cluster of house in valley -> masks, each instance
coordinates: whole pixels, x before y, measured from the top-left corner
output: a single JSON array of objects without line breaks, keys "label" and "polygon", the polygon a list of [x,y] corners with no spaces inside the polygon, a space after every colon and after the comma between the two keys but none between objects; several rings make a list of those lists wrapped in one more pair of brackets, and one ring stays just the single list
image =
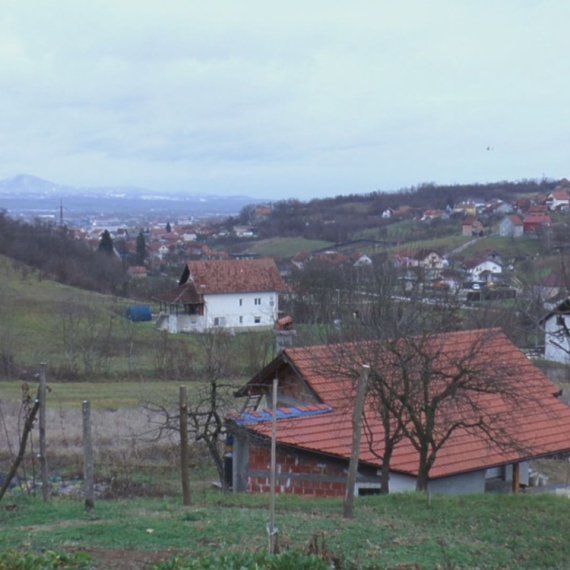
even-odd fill
[{"label": "cluster of house in valley", "polygon": [[519,237],[529,234],[533,235],[552,227],[551,212],[567,212],[570,208],[570,181],[563,179],[553,191],[547,194],[539,194],[533,197],[518,198],[511,203],[500,199],[493,199],[487,202],[477,199],[470,199],[461,201],[453,205],[448,205],[446,209],[428,209],[418,212],[407,206],[402,206],[397,209],[387,209],[382,214],[382,219],[405,219],[412,216],[424,220],[448,219],[458,215],[462,217],[462,236],[482,236],[491,233],[496,233],[503,237]]}]

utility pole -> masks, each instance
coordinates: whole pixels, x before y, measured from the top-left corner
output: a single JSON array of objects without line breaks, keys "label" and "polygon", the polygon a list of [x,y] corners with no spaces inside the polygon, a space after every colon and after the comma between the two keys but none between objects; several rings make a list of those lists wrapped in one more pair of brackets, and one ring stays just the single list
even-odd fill
[{"label": "utility pole", "polygon": [[39,458],[41,471],[42,485],[42,493],[43,501],[47,502],[49,498],[49,488],[48,475],[47,456],[46,433],[46,408],[47,384],[46,363],[40,363],[39,390]]},{"label": "utility pole", "polygon": [[353,433],[351,455],[349,465],[344,503],[343,518],[353,519],[354,493],[358,466],[361,435],[361,421],[370,369],[369,365],[363,364],[359,379],[352,420],[352,427]]},{"label": "utility pole", "polygon": [[86,511],[89,512],[94,508],[94,467],[91,432],[91,425],[90,402],[86,400],[82,403],[83,425],[83,436],[84,458],[84,484],[85,506]]},{"label": "utility pole", "polygon": [[189,482],[189,465],[188,442],[188,408],[186,387],[182,385],[179,388],[179,401],[180,423],[180,447],[181,469],[181,476],[183,499],[183,505],[187,506],[191,504],[191,496]]}]

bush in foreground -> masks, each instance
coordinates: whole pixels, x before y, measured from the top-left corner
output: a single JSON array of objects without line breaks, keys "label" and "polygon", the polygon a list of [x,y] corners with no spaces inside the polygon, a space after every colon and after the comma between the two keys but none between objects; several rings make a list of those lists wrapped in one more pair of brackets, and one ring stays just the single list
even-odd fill
[{"label": "bush in foreground", "polygon": [[50,551],[40,554],[24,553],[14,550],[10,550],[0,553],[0,570],[84,570],[88,568],[90,559],[89,555],[82,553],[72,554],[58,553]]}]

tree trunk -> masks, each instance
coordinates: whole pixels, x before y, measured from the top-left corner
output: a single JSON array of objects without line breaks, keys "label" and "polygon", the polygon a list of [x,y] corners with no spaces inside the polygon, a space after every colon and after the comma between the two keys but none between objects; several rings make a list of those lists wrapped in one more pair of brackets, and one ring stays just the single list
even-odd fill
[{"label": "tree trunk", "polygon": [[21,439],[19,452],[8,473],[1,489],[0,490],[0,501],[1,501],[18,469],[19,466],[25,454],[27,444],[28,436],[33,427],[34,421],[39,409],[40,403],[39,394],[25,422]]},{"label": "tree trunk", "polygon": [[419,459],[418,474],[417,478],[416,489],[418,491],[427,491],[429,469],[428,456],[428,450],[427,446],[423,446],[420,448]]},{"label": "tree trunk", "polygon": [[223,458],[218,448],[217,441],[208,439],[206,441],[208,449],[209,449],[210,455],[214,462],[220,481],[223,491],[227,490],[227,485],[225,477],[224,463]]},{"label": "tree trunk", "polygon": [[393,451],[393,446],[386,445],[384,453],[381,474],[381,494],[389,494],[390,464],[391,458]]}]

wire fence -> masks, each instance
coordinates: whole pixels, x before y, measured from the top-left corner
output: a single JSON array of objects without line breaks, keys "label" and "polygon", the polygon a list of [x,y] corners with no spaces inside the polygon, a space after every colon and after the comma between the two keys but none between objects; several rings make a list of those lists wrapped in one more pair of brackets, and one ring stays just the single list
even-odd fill
[{"label": "wire fence", "polygon": [[[159,412],[150,410],[142,403],[136,406],[113,409],[91,409],[91,424],[96,498],[125,498],[137,496],[181,495],[180,474],[180,436],[175,429],[164,430],[164,418]],[[46,437],[49,492],[51,496],[67,496],[79,499],[83,497],[83,475],[84,457],[82,411],[79,407],[63,406],[59,397],[57,384],[53,384],[47,397],[46,422]],[[22,383],[22,401],[0,397],[0,487],[2,486],[18,453],[22,439],[23,426],[35,397],[27,383]],[[38,423],[37,419],[29,434],[23,459],[11,483],[8,494],[42,495],[42,480],[40,474]],[[190,476],[193,493],[208,493],[218,478],[204,443],[191,441],[189,452]],[[113,390],[113,384],[106,384],[101,389]]]}]

